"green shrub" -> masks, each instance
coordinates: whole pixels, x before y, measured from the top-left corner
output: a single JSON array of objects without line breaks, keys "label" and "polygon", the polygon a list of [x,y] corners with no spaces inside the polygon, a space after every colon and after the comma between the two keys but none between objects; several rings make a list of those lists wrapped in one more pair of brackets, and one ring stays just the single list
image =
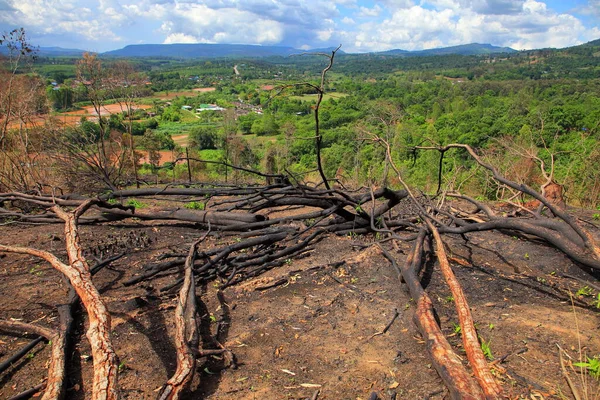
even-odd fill
[{"label": "green shrub", "polygon": [[185,208],[196,210],[205,210],[205,203],[203,202],[196,201],[192,201],[184,205]]}]

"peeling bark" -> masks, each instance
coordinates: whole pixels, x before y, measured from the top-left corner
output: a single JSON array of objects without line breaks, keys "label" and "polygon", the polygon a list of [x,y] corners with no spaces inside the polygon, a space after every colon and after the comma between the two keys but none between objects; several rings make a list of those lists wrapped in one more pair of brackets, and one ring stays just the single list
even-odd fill
[{"label": "peeling bark", "polygon": [[60,206],[55,206],[51,209],[65,221],[65,242],[70,265],[66,265],[54,255],[46,251],[30,248],[0,245],[0,251],[32,255],[44,259],[60,272],[65,275],[81,299],[89,317],[89,327],[86,335],[90,343],[92,351],[94,368],[94,376],[92,386],[92,400],[114,400],[119,398],[117,378],[118,373],[117,358],[112,345],[110,331],[110,316],[97,289],[92,282],[90,268],[82,254],[77,227],[77,218],[91,206],[94,201],[86,201],[73,212],[69,213],[64,211]]},{"label": "peeling bark", "polygon": [[477,333],[474,324],[469,306],[463,291],[450,266],[444,247],[442,240],[438,231],[431,222],[427,221],[429,228],[433,235],[435,242],[435,252],[442,272],[454,299],[462,334],[463,344],[466,354],[475,376],[487,400],[498,399],[502,391],[500,387],[492,376],[480,346]]},{"label": "peeling bark", "polygon": [[10,331],[22,333],[34,333],[44,337],[52,343],[51,357],[48,369],[48,377],[45,386],[45,390],[41,400],[59,400],[63,398],[64,392],[65,363],[64,342],[65,332],[62,328],[58,331],[32,324],[15,321],[0,320],[0,329]]},{"label": "peeling bark", "polygon": [[[403,277],[417,306],[413,319],[426,342],[427,349],[434,367],[445,384],[453,400],[480,400],[484,398],[479,387],[466,370],[460,359],[454,352],[438,326],[434,315],[432,302],[421,286],[415,271],[422,262],[423,245],[426,232],[422,229],[407,260],[400,268]],[[392,264],[398,265],[389,252],[382,248],[384,254]]]},{"label": "peeling bark", "polygon": [[190,382],[194,372],[196,361],[196,355],[194,352],[198,347],[199,339],[197,323],[197,318],[195,288],[193,266],[196,253],[196,247],[204,239],[200,239],[191,246],[185,262],[185,275],[183,284],[181,288],[175,313],[175,322],[176,326],[175,341],[177,356],[177,369],[173,375],[162,388],[158,396],[158,400],[177,400]]}]

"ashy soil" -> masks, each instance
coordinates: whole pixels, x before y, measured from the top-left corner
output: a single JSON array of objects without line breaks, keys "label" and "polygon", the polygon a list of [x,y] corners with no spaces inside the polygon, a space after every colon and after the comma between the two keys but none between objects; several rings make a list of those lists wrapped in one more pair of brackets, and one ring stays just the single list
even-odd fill
[{"label": "ashy soil", "polygon": [[[191,389],[186,394],[185,399],[311,399],[319,389],[318,399],[367,399],[373,391],[383,399],[444,399],[448,395],[428,357],[425,344],[412,321],[415,305],[393,269],[370,237],[340,237],[332,235],[319,242],[306,258],[290,259],[285,265],[224,291],[226,304],[221,306],[215,294],[218,281],[196,289],[201,301],[203,348],[214,348],[213,335],[236,355],[235,369],[226,358],[214,356],[200,359]],[[573,398],[559,364],[559,345],[572,359],[565,356],[567,366],[583,357],[600,354],[599,317],[592,298],[582,294],[582,282],[561,277],[566,274],[592,280],[560,252],[544,244],[495,232],[446,237],[455,272],[467,295],[481,340],[489,347],[490,364],[508,399]],[[125,288],[122,282],[141,273],[144,266],[163,253],[186,252],[191,244],[204,233],[192,225],[130,222],[99,226],[81,226],[81,240],[90,263],[124,251],[126,255],[93,277],[111,312],[114,344],[120,360],[120,382],[124,399],[151,399],[175,370],[176,362],[173,338],[176,292],[166,294],[158,290],[181,277],[183,271],[175,271],[148,282]],[[0,316],[51,327],[57,327],[56,305],[66,302],[68,288],[60,275],[44,262],[31,256],[0,254]],[[51,346],[41,344],[0,376],[0,398],[9,398],[44,381]],[[92,365],[89,346],[85,337],[85,315],[79,311],[73,346],[68,351],[67,399],[89,399]],[[436,264],[428,263],[423,274],[423,283],[434,302],[442,329],[459,355],[464,355],[452,298]],[[0,226],[1,243],[50,250],[65,260],[62,225],[8,225]],[[0,333],[0,361],[7,358],[32,339]],[[598,383],[578,370],[568,369],[571,378],[582,391],[582,378],[588,378],[587,389],[598,390]],[[202,246],[222,245],[236,240],[235,236],[209,238]],[[411,243],[401,243],[397,258],[402,263]],[[398,316],[385,333],[381,333],[397,312]],[[280,281],[285,283],[268,289],[264,288]]]}]

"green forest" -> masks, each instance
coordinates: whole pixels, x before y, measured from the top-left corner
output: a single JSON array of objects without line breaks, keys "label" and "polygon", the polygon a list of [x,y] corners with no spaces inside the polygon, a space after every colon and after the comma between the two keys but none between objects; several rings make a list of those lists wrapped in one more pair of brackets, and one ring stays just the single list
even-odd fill
[{"label": "green forest", "polygon": [[[10,69],[16,59],[6,59],[3,79],[15,81],[13,106],[2,104],[3,150],[17,151],[25,134],[30,139],[21,152],[53,154],[71,174],[78,171],[85,176],[86,187],[113,189],[133,184],[133,175],[145,182],[193,179],[210,182],[229,180],[252,183],[261,177],[229,167],[237,166],[266,173],[286,175],[295,180],[317,183],[317,150],[327,179],[344,186],[383,185],[399,186],[390,170],[391,163],[399,167],[406,181],[427,193],[460,191],[490,200],[501,200],[505,196],[462,151],[432,152],[417,147],[442,147],[452,143],[467,144],[477,149],[487,160],[515,180],[538,188],[548,176],[563,187],[569,203],[586,207],[600,206],[600,128],[600,41],[574,47],[476,56],[449,55],[420,57],[368,54],[338,54],[324,77],[322,102],[318,105],[319,129],[317,149],[315,112],[322,72],[330,60],[322,55],[241,59],[186,60],[137,58],[128,60],[87,56],[82,59],[20,56],[18,68]],[[97,118],[81,117],[77,123],[66,126],[57,123],[65,113],[74,115],[85,106],[97,111],[106,104],[120,104],[120,111]],[[29,188],[34,172],[23,170],[18,177],[4,173],[0,182],[3,191]],[[101,162],[93,161],[100,140],[114,153]],[[212,162],[173,163],[187,151],[188,158]],[[199,110],[210,103],[225,110]],[[168,162],[161,161],[161,152],[172,152]],[[35,94],[24,99],[17,91]],[[389,144],[389,158],[384,144]]]}]

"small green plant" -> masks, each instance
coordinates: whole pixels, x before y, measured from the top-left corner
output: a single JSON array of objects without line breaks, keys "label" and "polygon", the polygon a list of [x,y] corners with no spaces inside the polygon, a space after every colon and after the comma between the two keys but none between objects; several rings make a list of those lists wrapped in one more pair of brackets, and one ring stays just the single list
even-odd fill
[{"label": "small green plant", "polygon": [[210,314],[209,318],[212,323],[216,323],[217,322],[217,318],[212,314]]},{"label": "small green plant", "polygon": [[600,309],[600,294],[599,292],[593,302],[593,305],[598,309]]},{"label": "small green plant", "polygon": [[184,205],[185,208],[196,210],[201,210],[201,211],[205,210],[205,204],[204,202],[192,201]]},{"label": "small green plant", "polygon": [[592,296],[593,294],[592,289],[588,286],[584,286],[577,291],[576,294],[577,297],[586,296]]},{"label": "small green plant", "polygon": [[530,258],[529,254],[527,253],[526,252],[524,256],[525,260],[529,260]]},{"label": "small green plant", "polygon": [[36,265],[30,268],[29,273],[37,276],[41,276],[43,275],[43,271],[40,270],[41,266],[38,264],[36,264]]},{"label": "small green plant", "polygon": [[26,356],[27,359],[33,359],[35,356],[35,354],[33,353],[28,353]]},{"label": "small green plant", "polygon": [[121,361],[119,365],[118,366],[118,372],[121,373],[127,369],[127,367],[125,361]]},{"label": "small green plant", "polygon": [[454,334],[460,335],[462,332],[460,324],[454,323],[454,322],[452,323],[453,329]]},{"label": "small green plant", "polygon": [[118,204],[118,203],[117,199],[113,198],[111,198],[106,202],[109,204],[113,205]]},{"label": "small green plant", "polygon": [[495,325],[493,323],[489,323],[488,328],[491,330],[495,328]]},{"label": "small green plant", "polygon": [[592,358],[587,357],[587,362],[574,363],[573,365],[582,369],[586,369],[590,376],[597,380],[600,380],[600,356],[595,356]]},{"label": "small green plant", "polygon": [[126,204],[128,206],[132,206],[136,209],[140,209],[146,207],[146,205],[139,201],[135,199],[129,199]]},{"label": "small green plant", "polygon": [[491,349],[490,343],[491,345],[491,340],[486,342],[483,338],[480,337],[481,343],[481,349],[485,357],[490,361],[494,359]]},{"label": "small green plant", "polygon": [[596,213],[592,215],[592,219],[596,221],[599,221],[600,219],[600,213]]},{"label": "small green plant", "polygon": [[355,207],[355,211],[358,213],[363,213],[363,210],[360,204]]},{"label": "small green plant", "polygon": [[451,295],[450,295],[446,297],[445,300],[446,302],[450,303],[454,302],[454,297]]}]

